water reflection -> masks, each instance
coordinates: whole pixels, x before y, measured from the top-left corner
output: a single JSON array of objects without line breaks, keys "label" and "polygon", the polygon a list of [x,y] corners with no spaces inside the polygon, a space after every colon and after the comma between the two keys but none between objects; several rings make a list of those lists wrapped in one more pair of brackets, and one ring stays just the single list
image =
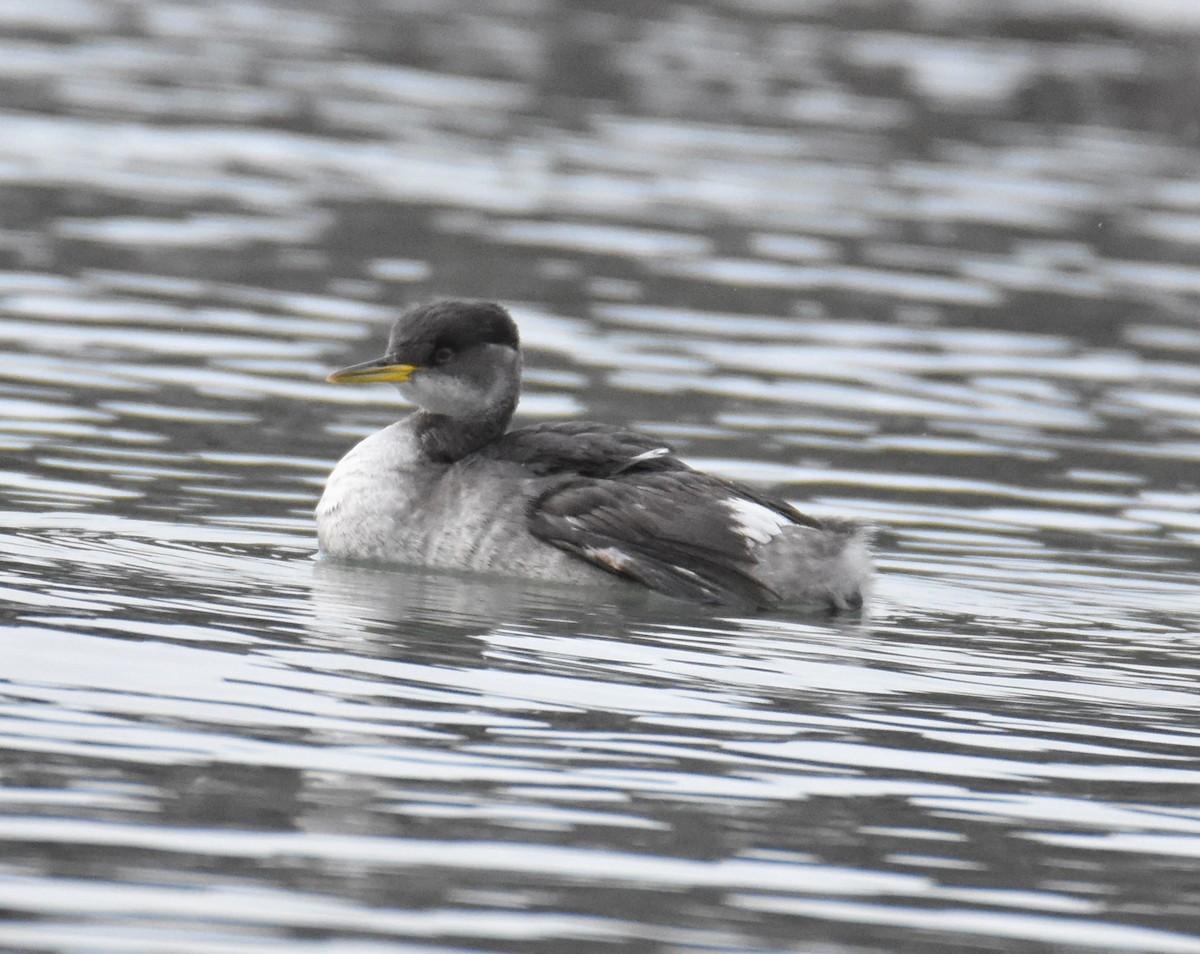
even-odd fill
[{"label": "water reflection", "polygon": [[[568,1],[306,9],[264,1],[217,5],[65,2],[0,5],[0,491],[0,947],[39,951],[658,950],[1200,951],[1195,644],[1200,408],[1193,36],[1200,25],[1188,4],[1043,4],[1040,10],[917,2],[902,10],[769,4],[630,12]],[[705,470],[776,486],[811,513],[857,515],[883,525],[879,586],[862,618],[717,615],[656,597],[313,562],[311,507],[334,459],[400,412],[389,392],[325,387],[324,373],[377,345],[396,307],[427,294],[479,295],[512,303],[529,351],[524,418],[594,417],[659,433]]]}]

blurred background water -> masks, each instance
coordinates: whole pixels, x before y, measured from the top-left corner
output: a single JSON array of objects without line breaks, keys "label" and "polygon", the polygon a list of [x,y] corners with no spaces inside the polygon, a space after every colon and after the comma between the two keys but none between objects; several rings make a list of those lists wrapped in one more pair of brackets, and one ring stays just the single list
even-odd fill
[{"label": "blurred background water", "polygon": [[[0,949],[27,952],[230,954],[253,952],[1200,952],[1200,557],[1200,6],[1190,0],[754,0],[634,4],[610,0],[280,0],[0,0]],[[529,355],[522,421],[589,416],[669,438],[696,465],[778,491],[812,513],[861,516],[883,527],[876,597],[863,617],[750,616],[528,584],[314,563],[311,510],[327,471],[351,443],[403,413],[391,389],[326,386],[325,371],[375,353],[397,308],[438,293],[501,299],[516,313]]]}]

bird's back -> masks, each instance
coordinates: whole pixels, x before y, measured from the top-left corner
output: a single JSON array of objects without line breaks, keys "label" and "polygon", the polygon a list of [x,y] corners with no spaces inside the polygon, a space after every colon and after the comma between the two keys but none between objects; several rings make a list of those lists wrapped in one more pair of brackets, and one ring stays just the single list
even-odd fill
[{"label": "bird's back", "polygon": [[750,607],[766,607],[787,603],[817,604],[839,609],[860,606],[871,571],[868,529],[854,520],[818,521],[797,511],[787,503],[747,487],[690,469],[663,444],[643,434],[592,422],[571,422],[522,428],[508,433],[485,451],[493,459],[517,462],[546,479],[543,489],[527,503],[528,530],[535,538],[618,575],[678,597]]}]

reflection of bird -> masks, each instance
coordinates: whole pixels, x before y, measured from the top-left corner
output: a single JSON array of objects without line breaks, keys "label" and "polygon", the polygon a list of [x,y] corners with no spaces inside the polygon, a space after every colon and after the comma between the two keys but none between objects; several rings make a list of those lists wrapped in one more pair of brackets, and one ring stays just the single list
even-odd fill
[{"label": "reflection of bird", "polygon": [[385,356],[329,375],[332,382],[392,382],[420,410],[359,442],[334,468],[316,512],[321,549],[329,556],[448,569],[476,570],[571,583],[600,583],[617,575],[673,596],[750,608],[790,603],[820,604],[836,609],[859,606],[870,571],[867,528],[854,521],[810,518],[779,499],[689,468],[658,440],[601,423],[569,422],[507,429],[519,396],[521,365],[517,327],[498,304],[451,300],[415,307],[395,322]]}]

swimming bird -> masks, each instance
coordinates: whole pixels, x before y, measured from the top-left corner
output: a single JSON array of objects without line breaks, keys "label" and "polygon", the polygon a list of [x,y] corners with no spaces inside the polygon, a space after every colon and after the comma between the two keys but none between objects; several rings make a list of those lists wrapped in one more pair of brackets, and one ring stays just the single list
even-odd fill
[{"label": "swimming bird", "polygon": [[570,583],[612,582],[616,576],[678,598],[750,609],[809,603],[837,610],[860,606],[871,572],[868,528],[855,520],[811,518],[774,496],[691,468],[657,438],[609,425],[576,420],[508,429],[520,392],[522,361],[517,325],[502,305],[484,301],[442,300],[414,307],[395,321],[384,356],[334,372],[327,380],[342,383],[391,382],[418,410],[355,445],[332,470],[316,512],[320,550],[328,556],[355,560],[485,572]]}]

